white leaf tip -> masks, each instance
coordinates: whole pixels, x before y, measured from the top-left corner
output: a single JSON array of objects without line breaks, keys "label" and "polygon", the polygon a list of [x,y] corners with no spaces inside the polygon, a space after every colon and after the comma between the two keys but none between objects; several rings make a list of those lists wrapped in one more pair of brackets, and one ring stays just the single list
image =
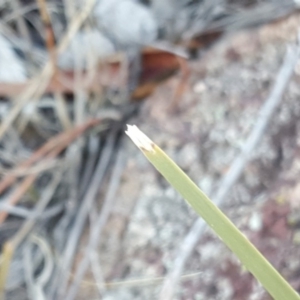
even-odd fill
[{"label": "white leaf tip", "polygon": [[127,123],[127,129],[125,132],[130,138],[134,143],[134,144],[142,150],[144,150],[150,152],[154,152],[154,144],[151,139],[150,139],[135,125],[128,125]]}]

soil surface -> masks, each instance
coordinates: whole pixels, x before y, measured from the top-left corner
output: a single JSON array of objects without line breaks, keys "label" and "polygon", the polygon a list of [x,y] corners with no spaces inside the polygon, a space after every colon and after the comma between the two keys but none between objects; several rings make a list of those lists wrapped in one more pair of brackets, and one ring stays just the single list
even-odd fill
[{"label": "soil surface", "polygon": [[[210,194],[218,187],[220,180],[238,154],[252,128],[256,123],[258,112],[271,91],[275,78],[282,63],[287,44],[295,42],[300,22],[300,15],[295,15],[285,20],[253,30],[228,36],[196,60],[188,63],[190,76],[178,106],[171,106],[175,91],[181,80],[180,74],[160,86],[154,95],[145,101],[138,116],[129,122],[135,124],[170,155],[181,167],[206,193]],[[103,299],[110,300],[152,300],[158,298],[162,280],[154,281],[150,279],[165,276],[172,267],[180,245],[197,217],[193,211],[153,168],[129,139],[125,139],[124,151],[126,151],[127,162],[113,212],[107,225],[98,251],[105,280],[114,283],[105,290]],[[273,118],[265,134],[238,182],[231,191],[223,206],[223,210],[232,220],[296,289],[300,291],[300,107],[300,64],[286,91],[281,105]],[[245,299],[261,300],[270,298],[215,235],[208,228],[197,245],[187,263],[184,274],[191,274],[176,287],[176,300]],[[90,273],[82,284],[80,294],[95,299],[99,298]]]}]

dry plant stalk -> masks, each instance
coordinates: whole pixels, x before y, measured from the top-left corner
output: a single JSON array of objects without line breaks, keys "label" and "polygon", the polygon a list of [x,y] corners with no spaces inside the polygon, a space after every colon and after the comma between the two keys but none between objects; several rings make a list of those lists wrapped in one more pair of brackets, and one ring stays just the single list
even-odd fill
[{"label": "dry plant stalk", "polygon": [[4,300],[5,298],[4,299],[5,286],[9,270],[14,251],[14,247],[11,242],[6,242],[3,246],[3,250],[0,259],[0,300]]},{"label": "dry plant stalk", "polygon": [[[36,99],[40,97],[44,92],[47,88],[52,77],[55,71],[55,68],[53,63],[50,59],[45,65],[43,69],[26,88],[23,93],[16,100],[15,104],[10,112],[0,125],[0,140],[19,114],[23,107],[32,99]],[[66,49],[70,42],[90,13],[96,2],[96,0],[87,0],[84,4],[82,10],[73,18],[71,23],[64,37],[59,44],[57,48],[57,54],[61,53]]]},{"label": "dry plant stalk", "polygon": [[45,29],[45,40],[47,49],[52,60],[55,65],[56,58],[55,43],[55,39],[50,16],[47,7],[46,1],[44,0],[36,0],[38,5],[41,17],[42,22],[43,22]]},{"label": "dry plant stalk", "polygon": [[[89,128],[94,126],[100,123],[101,119],[91,119],[79,126],[66,132],[61,133],[51,139],[35,152],[31,156],[31,157],[20,165],[17,169],[22,169],[30,167],[33,164],[37,162],[45,156],[47,160],[55,158],[58,155],[72,142],[82,134]],[[8,200],[9,205],[16,205],[20,199],[32,184],[36,178],[38,174],[27,175],[26,177],[15,191]],[[17,176],[12,173],[4,177],[0,183],[0,194],[2,193],[17,180]],[[4,222],[8,215],[8,213],[4,211],[0,212],[0,225]]]}]

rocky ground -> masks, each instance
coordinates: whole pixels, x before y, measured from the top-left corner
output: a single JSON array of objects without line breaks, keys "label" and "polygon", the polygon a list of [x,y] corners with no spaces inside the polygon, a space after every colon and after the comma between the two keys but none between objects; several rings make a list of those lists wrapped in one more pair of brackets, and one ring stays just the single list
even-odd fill
[{"label": "rocky ground", "polygon": [[[175,90],[181,79],[180,74],[166,82],[143,104],[139,115],[129,122],[138,126],[173,158],[202,189],[209,194],[218,187],[219,182],[240,150],[248,134],[256,122],[258,110],[267,98],[283,59],[287,44],[295,42],[300,22],[300,15],[295,15],[283,21],[257,29],[228,36],[197,60],[188,63],[191,73],[184,93],[177,108],[172,108],[171,104]],[[103,290],[103,299],[134,300],[157,300],[161,285],[163,276],[171,269],[179,247],[196,218],[195,214],[178,195],[151,166],[129,139],[125,139],[124,148],[127,160],[113,212],[105,228],[98,252],[105,281],[113,283]],[[296,289],[300,291],[300,189],[299,181],[300,169],[300,69],[297,67],[280,106],[259,145],[252,154],[252,159],[245,169],[241,178],[231,191],[222,208],[232,220],[252,241]],[[184,274],[192,274],[182,279],[180,286],[176,287],[177,293],[176,300],[245,299],[261,300],[269,298],[252,277],[242,268],[230,252],[208,228],[188,260]],[[99,299],[97,287],[89,273],[82,283],[79,298]]]},{"label": "rocky ground", "polygon": [[[56,45],[52,42],[53,49],[44,50],[35,47],[34,57],[42,56],[33,63],[25,62],[28,49],[24,57],[17,55],[10,44],[5,48],[12,54],[17,66],[24,66],[22,77],[0,83],[0,137],[0,170],[1,176],[0,243],[2,262],[0,266],[0,299],[6,277],[5,262],[9,263],[9,257],[3,254],[8,245],[14,245],[15,251],[6,284],[7,300],[41,299],[43,292],[46,299],[60,299],[149,300],[166,300],[159,296],[165,278],[173,268],[179,249],[197,217],[193,211],[156,171],[127,137],[115,134],[126,115],[132,115],[133,104],[121,102],[127,100],[126,63],[122,59],[92,68],[80,75],[72,71],[57,73],[50,60],[43,69],[43,64]],[[179,165],[207,194],[212,195],[218,188],[222,179],[243,147],[250,132],[257,123],[258,113],[268,97],[285,56],[287,45],[296,43],[300,21],[299,13],[278,22],[254,29],[227,35],[211,48],[202,52],[198,58],[185,64],[166,54],[161,54],[155,62],[164,57],[162,68],[168,74],[181,63],[182,71],[159,86],[151,96],[140,104],[139,112],[127,122],[135,124],[173,158]],[[242,175],[222,204],[222,209],[296,289],[300,292],[300,86],[300,64],[297,64],[280,105],[244,170]],[[197,243],[185,266],[180,283],[174,287],[175,292],[174,300],[241,300],[245,299],[262,300],[270,298],[215,235],[207,228]],[[83,257],[89,269],[75,298],[65,296],[66,290],[71,293]],[[104,226],[97,235],[100,239],[99,247],[93,252],[90,246],[96,235],[91,234],[98,223]],[[7,68],[2,66],[5,75],[15,75],[16,70],[6,57]],[[112,194],[110,186],[119,184],[117,178],[121,174],[121,181],[116,195],[108,197],[106,192]],[[151,59],[147,69],[144,64],[143,72],[156,70]],[[117,169],[109,165],[115,156]],[[38,149],[46,145],[46,151],[41,154]],[[7,215],[5,210],[8,203],[11,211]],[[40,17],[36,10],[31,19]],[[15,37],[11,32],[6,32],[6,36]],[[32,74],[39,74],[34,80]],[[107,173],[102,181],[102,173]]]}]

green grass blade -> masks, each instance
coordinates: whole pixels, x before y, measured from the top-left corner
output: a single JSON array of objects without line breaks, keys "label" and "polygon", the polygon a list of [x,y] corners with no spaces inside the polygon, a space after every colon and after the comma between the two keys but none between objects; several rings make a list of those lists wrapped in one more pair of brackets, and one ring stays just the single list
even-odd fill
[{"label": "green grass blade", "polygon": [[283,300],[299,300],[300,296],[296,292],[280,274],[264,257],[246,237],[237,228],[223,213],[197,186],[167,155],[135,126],[128,126],[127,134],[140,149],[151,163],[180,194],[214,231],[225,244],[232,250],[249,272],[251,272],[264,287],[274,299]]}]

